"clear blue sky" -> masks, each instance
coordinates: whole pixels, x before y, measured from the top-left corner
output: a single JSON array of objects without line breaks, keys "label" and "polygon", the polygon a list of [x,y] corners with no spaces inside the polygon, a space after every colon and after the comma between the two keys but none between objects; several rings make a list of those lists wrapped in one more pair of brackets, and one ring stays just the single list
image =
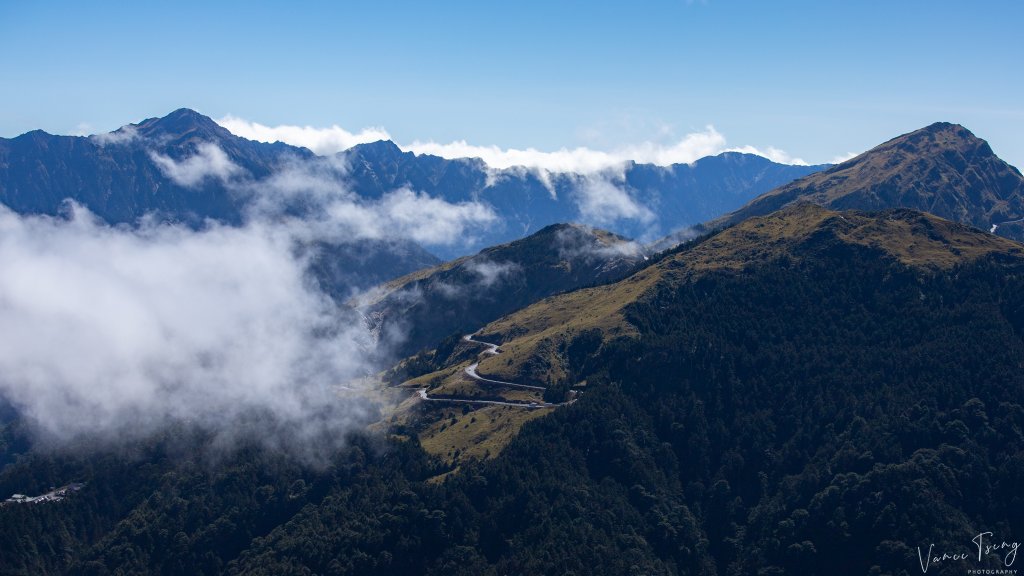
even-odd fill
[{"label": "clear blue sky", "polygon": [[1019,167],[1024,166],[1024,1],[708,1],[560,2],[191,2],[0,2],[0,136],[12,136],[34,128],[70,134],[85,125],[98,132],[186,106],[216,118],[229,114],[266,124],[340,125],[351,130],[383,125],[398,141],[463,139],[475,144],[551,149],[584,145],[600,149],[664,137],[665,126],[678,136],[712,124],[734,145],[775,146],[812,162],[867,148],[893,136],[939,120],[960,122],[991,143],[998,154]]}]

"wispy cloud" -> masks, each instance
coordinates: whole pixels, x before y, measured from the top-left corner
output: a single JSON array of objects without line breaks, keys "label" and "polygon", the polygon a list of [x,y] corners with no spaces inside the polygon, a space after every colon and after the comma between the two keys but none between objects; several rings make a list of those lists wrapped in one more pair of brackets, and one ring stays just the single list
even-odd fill
[{"label": "wispy cloud", "polygon": [[590,235],[583,235],[565,230],[561,230],[556,236],[556,244],[560,257],[567,259],[573,259],[583,257],[605,260],[615,258],[644,258],[644,246],[632,240],[610,236],[597,236],[597,243],[589,242]]},{"label": "wispy cloud", "polygon": [[748,145],[745,146],[729,148],[723,151],[732,152],[737,152],[756,155],[764,157],[774,162],[785,164],[805,166],[810,165],[804,159],[792,156],[785,151],[771,146],[763,149]]},{"label": "wispy cloud", "polygon": [[858,153],[852,152],[846,152],[848,153],[838,155],[829,161],[830,164],[839,164],[849,160],[859,155]]},{"label": "wispy cloud", "polygon": [[499,217],[490,206],[478,201],[452,202],[404,187],[393,190],[376,199],[363,198],[350,191],[346,183],[347,165],[342,157],[320,157],[309,160],[295,159],[279,166],[263,179],[252,179],[213,143],[199,144],[196,154],[179,160],[151,151],[150,157],[168,177],[183,186],[197,186],[207,178],[217,178],[238,194],[248,197],[248,221],[282,223],[289,220],[296,229],[295,234],[310,241],[325,240],[341,243],[358,239],[407,239],[430,246],[470,245],[476,240],[475,234],[499,222]]},{"label": "wispy cloud", "polygon": [[249,219],[278,222],[296,215],[296,235],[338,242],[354,239],[374,239],[397,238],[409,239],[428,246],[470,245],[475,241],[475,234],[499,223],[499,217],[490,206],[478,201],[452,202],[404,187],[389,192],[377,199],[362,198],[349,190],[345,181],[347,169],[342,158],[328,157],[293,162],[280,167],[267,178],[253,181],[246,180],[235,183],[233,188],[252,197]]},{"label": "wispy cloud", "polygon": [[401,189],[385,196],[377,206],[377,210],[382,218],[381,225],[388,229],[396,230],[414,240],[427,244],[451,244],[468,234],[470,230],[480,229],[496,222],[498,218],[491,208],[479,202],[467,202],[451,203],[441,199],[407,189]]},{"label": "wispy cloud", "polygon": [[199,185],[208,178],[214,178],[225,182],[244,171],[231,161],[227,154],[214,143],[203,143],[198,145],[196,153],[179,161],[167,156],[150,150],[150,157],[166,176],[181,186],[192,187]]},{"label": "wispy cloud", "polygon": [[600,173],[581,177],[573,188],[574,198],[583,221],[599,225],[608,225],[620,220],[633,220],[645,223],[655,220],[654,213],[630,193],[623,182],[614,175],[607,173]]},{"label": "wispy cloud", "polygon": [[467,270],[477,275],[477,286],[484,288],[489,288],[500,283],[521,269],[520,265],[512,261],[500,262],[495,262],[483,257],[477,257],[467,262],[465,266]]},{"label": "wispy cloud", "polygon": [[140,138],[135,126],[129,124],[124,126],[117,130],[106,133],[94,134],[89,136],[91,140],[101,146],[126,144],[134,141]]}]

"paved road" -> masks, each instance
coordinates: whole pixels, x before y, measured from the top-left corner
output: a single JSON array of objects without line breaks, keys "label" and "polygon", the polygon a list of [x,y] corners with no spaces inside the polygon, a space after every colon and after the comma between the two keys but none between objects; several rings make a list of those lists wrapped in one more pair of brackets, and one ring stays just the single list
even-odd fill
[{"label": "paved road", "polygon": [[539,386],[527,385],[491,379],[480,376],[477,371],[479,363],[477,362],[465,368],[465,374],[474,380],[487,383],[537,391],[542,391],[546,388]]},{"label": "paved road", "polygon": [[[480,362],[476,362],[465,368],[465,373],[471,378],[477,381],[529,390],[542,391],[546,389],[544,387],[514,383],[487,378],[479,375],[477,371]],[[474,338],[474,334],[468,334],[463,337],[464,341],[481,345],[486,347],[484,354],[498,355],[500,351],[499,345],[478,340]]]},{"label": "paved road", "polygon": [[511,406],[535,409],[537,408],[552,407],[562,405],[543,402],[519,402],[507,401],[485,400],[477,400],[461,398],[444,398],[430,397],[427,393],[425,389],[418,389],[419,398],[426,401],[464,403],[492,405]]},{"label": "paved road", "polygon": [[499,345],[486,342],[474,339],[473,336],[476,334],[468,334],[463,336],[463,340],[469,342],[479,344],[488,348],[483,352],[485,353],[495,355],[500,353]]},{"label": "paved road", "polygon": [[[566,402],[559,403],[537,402],[522,402],[466,399],[456,398],[436,398],[430,397],[425,389],[418,389],[419,398],[425,401],[432,401],[513,406],[534,409],[538,408],[563,406],[575,402],[575,398]],[[481,377],[477,372],[478,362],[472,364],[465,369],[465,374],[477,381],[505,386],[538,391],[545,391],[544,387],[514,383]],[[494,355],[500,354],[499,345],[474,339],[474,334],[468,334],[463,337],[464,341],[486,346],[484,353]]]}]

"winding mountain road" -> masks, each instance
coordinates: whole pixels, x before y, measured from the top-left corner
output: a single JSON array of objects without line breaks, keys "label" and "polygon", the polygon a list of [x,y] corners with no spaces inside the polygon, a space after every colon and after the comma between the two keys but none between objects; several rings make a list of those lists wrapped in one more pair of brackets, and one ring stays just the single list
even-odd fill
[{"label": "winding mountain road", "polygon": [[[487,378],[479,375],[477,371],[480,362],[476,362],[465,368],[465,372],[468,376],[476,381],[530,390],[540,391],[544,391],[545,387],[531,385],[521,384]],[[499,345],[477,340],[473,338],[474,334],[468,334],[463,337],[464,341],[481,345],[486,347],[485,354],[498,355],[500,351]]]},{"label": "winding mountain road", "polygon": [[[459,398],[446,398],[430,397],[425,389],[419,389],[418,394],[421,400],[428,401],[510,406],[520,407],[532,409],[562,406],[575,402],[575,398],[566,402],[559,403],[539,402],[484,400],[479,400]],[[540,386],[529,385],[491,379],[480,376],[477,371],[480,362],[474,362],[464,370],[465,374],[472,379],[478,382],[542,392],[546,389]],[[480,345],[485,347],[484,354],[497,355],[501,353],[499,345],[475,339],[474,333],[462,336],[464,341]]]},{"label": "winding mountain road", "polygon": [[425,401],[463,403],[520,407],[533,409],[538,408],[558,406],[562,404],[555,404],[544,402],[519,402],[507,401],[485,400],[478,400],[462,398],[446,398],[430,397],[427,393],[425,389],[419,389],[418,392],[420,399]]},{"label": "winding mountain road", "polygon": [[[487,378],[479,375],[477,370],[480,362],[475,362],[464,369],[466,375],[476,381],[528,390],[540,391],[544,391],[545,387],[531,385],[521,384],[498,380]],[[468,334],[463,337],[464,341],[481,345],[486,347],[485,354],[498,355],[500,350],[498,345],[474,339],[474,334]]]}]

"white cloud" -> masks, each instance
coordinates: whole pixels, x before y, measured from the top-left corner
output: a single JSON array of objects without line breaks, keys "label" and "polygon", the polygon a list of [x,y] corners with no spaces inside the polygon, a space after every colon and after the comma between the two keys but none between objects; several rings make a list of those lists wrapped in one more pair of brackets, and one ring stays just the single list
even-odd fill
[{"label": "white cloud", "polygon": [[328,157],[304,161],[296,161],[281,167],[266,179],[236,183],[236,189],[253,197],[249,217],[258,221],[279,221],[299,215],[299,219],[292,222],[296,235],[304,238],[342,242],[354,239],[402,238],[433,246],[445,245],[472,244],[475,239],[474,234],[499,222],[499,217],[489,205],[476,201],[453,202],[402,187],[374,199],[362,198],[350,191],[345,182],[346,168],[342,158]]},{"label": "white cloud", "polygon": [[365,128],[355,134],[335,125],[325,128],[319,128],[308,126],[299,126],[281,125],[272,127],[249,121],[229,115],[216,121],[222,126],[234,134],[252,140],[263,142],[274,142],[278,141],[307,148],[319,155],[327,155],[342,151],[358,144],[391,139],[389,134],[381,128]]},{"label": "white cloud", "polygon": [[839,164],[847,161],[859,155],[858,153],[850,152],[846,152],[848,153],[838,155],[831,159],[828,163],[833,164]]},{"label": "white cloud", "polygon": [[748,145],[746,146],[729,148],[723,151],[732,152],[737,152],[761,156],[777,163],[806,166],[810,164],[801,158],[792,156],[783,150],[770,146],[765,149],[761,149]]},{"label": "white cloud", "polygon": [[[712,126],[708,126],[702,131],[690,133],[676,141],[669,143],[651,141],[622,146],[610,151],[602,151],[586,147],[564,148],[553,151],[542,151],[532,147],[523,149],[477,145],[461,140],[445,143],[417,140],[407,145],[399,144],[401,150],[449,158],[480,158],[491,168],[497,170],[523,167],[535,170],[542,179],[549,173],[567,173],[590,174],[621,166],[630,161],[666,166],[674,164],[691,163],[700,158],[728,151],[739,151],[763,156],[780,163],[807,164],[802,159],[793,157],[782,150],[772,147],[763,150],[752,146],[728,147],[725,137]],[[321,155],[331,154],[345,150],[357,144],[391,138],[384,128],[367,128],[355,134],[337,126],[322,128],[284,125],[270,127],[229,115],[218,122],[234,134],[263,142],[281,141],[293,145],[306,147]],[[663,129],[658,132],[662,138],[667,132]]]},{"label": "white cloud", "polygon": [[430,245],[451,244],[464,239],[471,229],[484,227],[497,221],[498,217],[490,207],[478,202],[468,202],[450,203],[442,199],[432,197],[424,193],[416,193],[407,189],[401,189],[384,196],[377,209],[383,218],[383,226],[415,241]]},{"label": "white cloud", "polygon": [[510,276],[520,270],[520,266],[514,262],[494,262],[483,257],[479,257],[469,260],[466,264],[466,269],[478,276],[476,284],[480,287],[485,288],[489,288],[503,281]]},{"label": "white cloud", "polygon": [[44,438],[59,440],[84,437],[110,441],[140,437],[173,422],[198,425],[226,444],[242,430],[257,440],[315,456],[316,449],[327,448],[365,414],[360,404],[338,398],[333,388],[370,368],[363,351],[369,336],[357,321],[346,317],[308,281],[288,230],[255,224],[239,228],[215,226],[199,232],[168,225],[145,226],[135,231],[98,224],[84,209],[75,208],[69,221],[46,217],[18,216],[0,205],[0,256],[6,272],[0,276],[0,393],[14,403]]},{"label": "white cloud", "polygon": [[327,204],[321,218],[317,221],[305,221],[302,225],[315,227],[317,234],[323,237],[360,238],[406,238],[425,245],[444,246],[463,244],[468,245],[476,241],[474,234],[498,221],[498,217],[490,207],[478,202],[466,202],[452,203],[404,188],[385,194],[379,201],[367,201],[350,196],[340,197]]},{"label": "white cloud", "polygon": [[[558,251],[561,258],[571,259],[582,257],[597,258],[603,260],[615,258],[644,258],[645,247],[636,241],[610,236],[598,236],[596,243],[580,241],[590,235],[581,235],[565,229],[561,231],[556,235]],[[586,228],[590,228],[583,225],[577,225]]]},{"label": "white cloud", "polygon": [[420,154],[430,154],[448,158],[472,157],[481,159],[493,169],[506,169],[520,166],[555,173],[573,172],[583,174],[589,174],[621,166],[631,161],[665,166],[680,163],[690,163],[700,158],[721,152],[725,145],[725,138],[709,125],[704,131],[689,134],[673,144],[665,145],[648,142],[636,145],[626,146],[610,152],[599,151],[584,147],[545,152],[533,148],[521,149],[504,149],[494,146],[473,146],[464,141],[441,144],[434,142],[415,142],[401,148]]},{"label": "white cloud", "polygon": [[401,148],[419,154],[426,154],[450,158],[480,158],[490,167],[496,169],[506,169],[516,167],[524,167],[544,170],[550,172],[568,172],[587,173],[601,170],[622,163],[625,159],[609,153],[593,150],[588,148],[562,149],[552,152],[543,152],[533,148],[521,149],[503,149],[496,146],[475,146],[462,140],[444,144],[430,141],[426,142],[417,141]]},{"label": "white cloud", "polygon": [[226,183],[231,177],[243,172],[241,168],[234,164],[223,150],[213,143],[202,143],[197,146],[197,153],[180,161],[176,161],[171,157],[154,152],[149,153],[151,158],[165,175],[181,186],[192,187],[199,185],[207,178],[216,178]]},{"label": "white cloud", "polygon": [[136,128],[132,125],[126,125],[117,130],[111,132],[91,135],[90,139],[97,144],[101,146],[125,144],[136,140],[140,138]]},{"label": "white cloud", "polygon": [[611,224],[618,220],[636,220],[642,222],[652,222],[655,218],[654,213],[648,208],[640,203],[608,174],[599,174],[582,177],[573,190],[580,214],[585,221],[600,225],[606,225]]}]

